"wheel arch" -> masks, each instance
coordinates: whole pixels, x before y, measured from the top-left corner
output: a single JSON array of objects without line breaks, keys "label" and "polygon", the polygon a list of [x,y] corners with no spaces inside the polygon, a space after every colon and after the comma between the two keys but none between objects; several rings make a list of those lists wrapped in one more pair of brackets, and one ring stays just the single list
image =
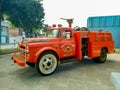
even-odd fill
[{"label": "wheel arch", "polygon": [[42,54],[46,52],[50,52],[54,53],[57,58],[57,59],[59,63],[60,59],[59,54],[58,54],[56,49],[52,48],[45,48],[40,50],[36,53],[36,57],[37,57],[35,62],[37,62],[39,58]]},{"label": "wheel arch", "polygon": [[108,54],[108,48],[106,47],[102,47],[101,50],[105,49],[107,52]]}]

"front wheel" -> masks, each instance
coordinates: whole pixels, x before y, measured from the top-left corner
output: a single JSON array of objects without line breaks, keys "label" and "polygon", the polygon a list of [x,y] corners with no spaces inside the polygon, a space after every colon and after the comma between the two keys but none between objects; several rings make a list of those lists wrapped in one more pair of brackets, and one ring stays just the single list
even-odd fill
[{"label": "front wheel", "polygon": [[36,64],[37,71],[41,74],[44,75],[49,75],[53,73],[54,73],[54,72],[56,69],[58,65],[58,61],[56,55],[52,52],[48,51],[50,52],[46,52],[41,55],[38,60]]},{"label": "front wheel", "polygon": [[106,49],[102,49],[101,51],[101,55],[99,57],[93,58],[93,61],[97,63],[104,63],[106,61],[107,57],[107,50]]}]

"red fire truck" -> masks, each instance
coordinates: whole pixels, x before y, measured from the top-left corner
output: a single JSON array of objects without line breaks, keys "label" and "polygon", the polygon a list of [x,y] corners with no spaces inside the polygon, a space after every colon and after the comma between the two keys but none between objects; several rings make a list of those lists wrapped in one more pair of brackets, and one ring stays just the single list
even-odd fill
[{"label": "red fire truck", "polygon": [[46,33],[45,37],[35,38],[29,38],[25,39],[21,42],[18,43],[19,52],[15,53],[17,54],[12,55],[12,60],[17,64],[20,66],[25,66],[26,64],[30,66],[35,66],[35,67],[40,74],[45,75],[49,75],[53,73],[56,69],[57,68],[59,63],[61,63],[65,61],[69,61],[68,57],[69,58],[74,58],[74,60],[79,60],[77,61],[83,60],[84,56],[89,56],[87,57],[92,58],[93,61],[99,63],[103,63],[105,62],[107,57],[107,53],[113,53],[114,51],[114,42],[112,38],[112,36],[110,32],[102,31],[103,30],[97,31],[91,31],[86,29],[84,30],[85,29],[73,28],[71,27],[72,21],[72,19],[65,19],[69,24],[69,26],[67,27],[62,27],[61,25],[57,25],[60,27],[56,27],[53,25],[55,27],[50,28],[46,31]]}]

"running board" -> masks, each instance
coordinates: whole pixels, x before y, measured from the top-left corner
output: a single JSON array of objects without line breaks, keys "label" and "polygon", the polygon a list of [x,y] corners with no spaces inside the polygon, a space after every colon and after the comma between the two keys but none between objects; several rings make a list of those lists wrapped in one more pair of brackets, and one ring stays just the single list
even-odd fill
[{"label": "running board", "polygon": [[60,64],[71,62],[76,61],[78,61],[74,58],[65,58],[60,60]]}]

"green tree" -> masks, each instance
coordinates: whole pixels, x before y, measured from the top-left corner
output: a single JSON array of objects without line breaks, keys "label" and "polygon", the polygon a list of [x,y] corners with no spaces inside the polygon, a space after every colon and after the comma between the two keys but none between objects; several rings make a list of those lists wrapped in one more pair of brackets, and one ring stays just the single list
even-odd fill
[{"label": "green tree", "polygon": [[1,21],[3,18],[3,14],[9,15],[8,16],[8,18],[7,19],[13,23],[16,27],[20,27],[24,29],[26,33],[31,32],[34,30],[42,27],[44,20],[44,10],[42,6],[42,3],[40,3],[40,0],[6,0],[8,1],[4,0],[0,0],[1,1],[0,3],[1,3],[0,7],[1,6],[0,10],[1,14],[0,17]]}]

